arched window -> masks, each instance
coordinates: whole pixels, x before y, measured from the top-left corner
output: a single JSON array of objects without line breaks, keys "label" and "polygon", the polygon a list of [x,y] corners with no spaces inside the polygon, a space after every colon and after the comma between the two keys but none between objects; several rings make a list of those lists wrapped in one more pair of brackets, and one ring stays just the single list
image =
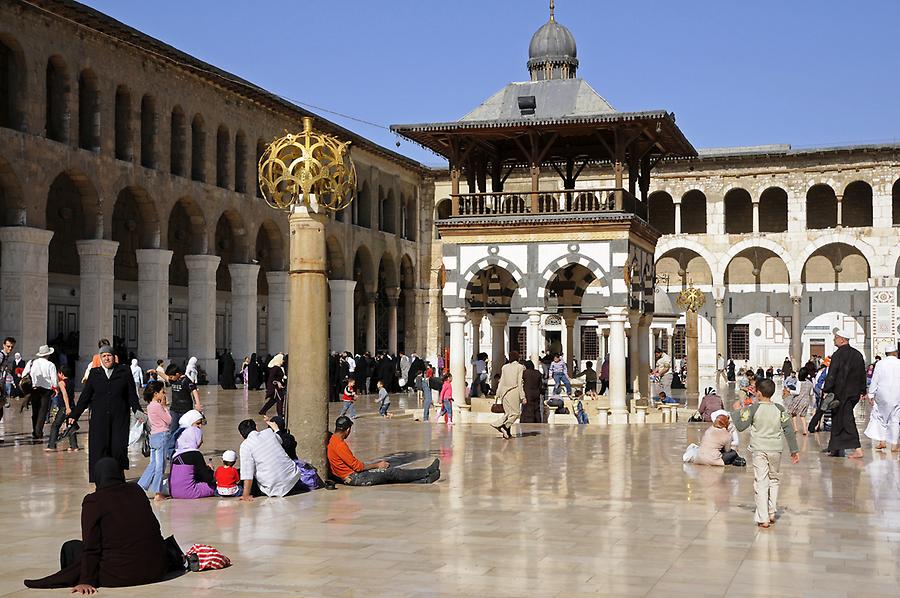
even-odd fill
[{"label": "arched window", "polygon": [[751,196],[746,190],[739,188],[730,190],[724,197],[725,221],[725,233],[730,234],[734,234],[749,233],[753,232],[753,212]]},{"label": "arched window", "polygon": [[837,202],[835,194],[832,188],[825,184],[818,184],[813,186],[807,191],[806,200],[806,212],[807,220],[806,225],[807,229],[825,229],[837,226]]},{"label": "arched window", "polygon": [[788,197],[786,192],[782,189],[778,187],[770,187],[761,193],[759,204],[759,218],[760,232],[779,233],[788,231]]},{"label": "arched window", "polygon": [[141,163],[143,167],[155,169],[157,167],[156,148],[156,144],[158,128],[158,123],[155,99],[150,95],[144,95],[141,102]]},{"label": "arched window", "polygon": [[172,111],[171,116],[170,149],[170,172],[175,175],[180,176],[185,176],[186,172],[186,118],[184,113],[179,106],[175,106]]},{"label": "arched window", "polygon": [[847,227],[869,227],[873,225],[873,192],[871,186],[863,181],[856,181],[849,184],[845,189],[841,204],[841,225]]},{"label": "arched window", "polygon": [[648,199],[649,209],[649,223],[662,234],[675,234],[675,213],[673,200],[670,194],[663,191],[658,191],[651,194]]},{"label": "arched window", "polygon": [[705,195],[702,191],[696,190],[691,190],[684,194],[681,201],[681,232],[685,234],[705,234],[707,231],[707,200]]},{"label": "arched window", "polygon": [[437,221],[449,219],[451,217],[452,207],[452,203],[450,198],[445,198],[437,201],[435,209],[434,236],[435,240],[440,239],[440,235],[436,225]]},{"label": "arched window", "polygon": [[24,126],[23,109],[25,94],[25,74],[23,54],[17,43],[13,40],[0,37],[0,127],[11,128],[17,130],[23,130]]},{"label": "arched window", "polygon": [[79,103],[78,107],[79,113],[79,147],[92,151],[100,151],[100,111],[98,87],[96,74],[89,70],[85,70],[80,73],[78,85]]},{"label": "arched window", "polygon": [[119,86],[116,91],[115,98],[115,155],[117,159],[128,161],[133,161],[132,119],[131,96],[130,92],[125,86]]},{"label": "arched window", "polygon": [[371,228],[371,214],[372,210],[370,190],[368,184],[364,183],[358,194],[357,201],[354,202],[356,218],[354,223],[365,228]]},{"label": "arched window", "polygon": [[389,190],[387,194],[379,204],[380,208],[379,229],[383,232],[394,234],[396,231],[397,211],[396,200],[394,196],[393,190]]},{"label": "arched window", "polygon": [[46,72],[46,112],[45,117],[46,137],[59,142],[67,143],[69,138],[70,113],[69,108],[69,82],[65,62],[58,56],[53,56],[48,61]]},{"label": "arched window", "polygon": [[243,131],[238,131],[236,135],[235,144],[235,156],[234,165],[235,191],[241,193],[246,193],[247,189],[247,154],[246,137]]},{"label": "arched window", "polygon": [[894,226],[900,225],[900,178],[892,185],[892,222]]},{"label": "arched window", "polygon": [[411,241],[415,241],[417,238],[418,216],[416,197],[412,197],[406,202],[405,225],[405,238]]},{"label": "arched window", "polygon": [[[255,163],[254,172],[257,172],[259,162],[261,158],[267,147],[267,143],[262,139],[258,139],[256,149],[256,159]],[[257,193],[257,197],[261,198],[263,197],[262,190],[259,184],[258,177],[256,183]]]},{"label": "arched window", "polygon": [[218,187],[225,188],[229,188],[229,165],[230,135],[227,128],[223,125],[220,125],[217,130],[216,159],[216,183]]},{"label": "arched window", "polygon": [[202,182],[206,182],[206,138],[204,121],[202,117],[198,114],[193,117],[191,128],[191,145],[192,149],[191,162],[191,178],[196,181]]}]

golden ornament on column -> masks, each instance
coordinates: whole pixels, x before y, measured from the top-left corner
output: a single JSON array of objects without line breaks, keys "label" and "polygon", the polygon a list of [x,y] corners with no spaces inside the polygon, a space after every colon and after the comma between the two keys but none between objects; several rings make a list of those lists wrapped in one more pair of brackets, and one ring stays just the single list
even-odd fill
[{"label": "golden ornament on column", "polygon": [[696,401],[699,408],[699,382],[698,319],[697,312],[705,303],[706,299],[704,293],[689,283],[688,288],[682,290],[676,301],[677,305],[685,310],[686,325],[685,330],[687,356],[686,354],[688,368],[686,390],[686,402]]},{"label": "golden ornament on column", "polygon": [[263,196],[272,207],[289,213],[290,237],[288,347],[288,356],[303,356],[302,371],[298,362],[288,369],[288,400],[286,404],[286,421],[298,440],[298,453],[310,462],[324,475],[326,468],[325,438],[328,427],[328,309],[327,305],[328,289],[326,262],[325,210],[337,211],[348,207],[355,197],[357,176],[349,151],[349,143],[313,129],[312,118],[305,116],[300,134],[287,134],[269,144],[260,159],[258,166],[258,180]]}]

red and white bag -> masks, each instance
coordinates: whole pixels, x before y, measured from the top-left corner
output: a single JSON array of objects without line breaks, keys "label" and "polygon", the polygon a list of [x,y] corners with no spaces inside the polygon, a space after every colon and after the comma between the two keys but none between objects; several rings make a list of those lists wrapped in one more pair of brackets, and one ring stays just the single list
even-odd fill
[{"label": "red and white bag", "polygon": [[231,565],[231,560],[215,548],[211,546],[203,544],[194,544],[187,550],[186,555],[195,554],[199,560],[199,571],[208,570],[223,569]]}]

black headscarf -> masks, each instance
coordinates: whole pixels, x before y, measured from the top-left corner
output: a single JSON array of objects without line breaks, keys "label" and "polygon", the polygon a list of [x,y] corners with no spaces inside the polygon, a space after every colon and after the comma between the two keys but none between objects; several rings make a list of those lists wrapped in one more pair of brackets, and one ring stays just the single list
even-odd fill
[{"label": "black headscarf", "polygon": [[125,483],[124,472],[115,459],[111,457],[103,457],[94,464],[94,473],[95,483],[97,490],[104,489],[116,485]]}]

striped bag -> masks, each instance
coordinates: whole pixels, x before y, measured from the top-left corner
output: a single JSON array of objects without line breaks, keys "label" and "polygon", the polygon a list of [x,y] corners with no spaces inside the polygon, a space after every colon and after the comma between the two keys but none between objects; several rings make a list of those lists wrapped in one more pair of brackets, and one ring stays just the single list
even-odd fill
[{"label": "striped bag", "polygon": [[199,564],[198,571],[208,570],[221,569],[231,566],[231,561],[217,549],[211,546],[203,544],[194,544],[186,551],[186,556],[195,555]]}]

